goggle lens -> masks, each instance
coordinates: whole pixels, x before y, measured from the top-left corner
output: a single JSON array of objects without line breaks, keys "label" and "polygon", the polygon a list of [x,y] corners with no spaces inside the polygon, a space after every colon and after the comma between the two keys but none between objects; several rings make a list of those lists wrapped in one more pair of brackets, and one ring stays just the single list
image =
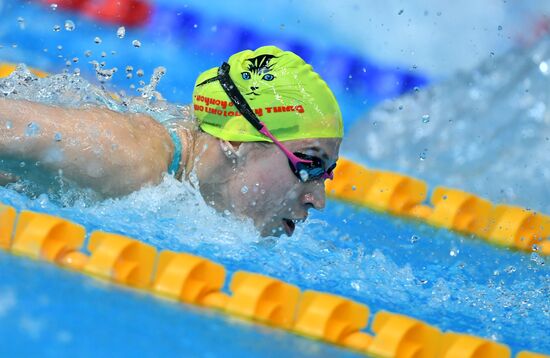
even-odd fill
[{"label": "goggle lens", "polygon": [[292,153],[301,160],[294,165],[289,158],[289,165],[291,169],[295,176],[303,182],[307,182],[322,179],[333,179],[333,171],[336,166],[336,162],[328,168],[325,168],[324,162],[318,157],[305,154],[298,152]]}]

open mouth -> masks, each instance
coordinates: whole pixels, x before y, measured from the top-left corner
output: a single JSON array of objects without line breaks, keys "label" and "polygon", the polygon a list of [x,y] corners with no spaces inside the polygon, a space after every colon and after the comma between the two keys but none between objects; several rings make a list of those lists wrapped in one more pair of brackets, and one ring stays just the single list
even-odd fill
[{"label": "open mouth", "polygon": [[293,233],[295,229],[295,223],[293,220],[287,219],[283,219],[283,226],[285,233],[289,236],[291,236]]},{"label": "open mouth", "polygon": [[296,223],[299,223],[304,221],[306,219],[296,219],[296,220],[284,218],[282,221],[284,230],[287,235],[290,236],[293,234],[296,227]]}]

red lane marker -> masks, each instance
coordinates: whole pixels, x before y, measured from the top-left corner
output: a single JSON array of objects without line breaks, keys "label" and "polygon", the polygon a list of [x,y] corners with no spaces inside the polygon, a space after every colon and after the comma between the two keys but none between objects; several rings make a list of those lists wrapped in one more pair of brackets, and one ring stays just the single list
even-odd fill
[{"label": "red lane marker", "polygon": [[144,25],[149,19],[152,9],[148,2],[143,0],[105,0],[101,1],[95,0],[40,0],[42,3],[50,5],[57,4],[60,9],[71,10],[80,12],[89,17],[96,20],[117,25],[123,25],[132,27]]}]

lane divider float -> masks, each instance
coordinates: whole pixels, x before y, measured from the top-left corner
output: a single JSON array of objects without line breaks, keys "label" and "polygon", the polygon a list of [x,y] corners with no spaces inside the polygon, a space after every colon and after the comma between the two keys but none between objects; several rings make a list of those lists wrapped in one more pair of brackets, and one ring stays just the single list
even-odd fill
[{"label": "lane divider float", "polygon": [[435,187],[430,198],[430,204],[426,203],[428,190],[428,186],[424,181],[397,173],[370,169],[341,157],[335,170],[335,179],[326,183],[326,192],[329,197],[378,211],[422,221],[431,225],[452,230],[463,234],[474,235],[496,245],[550,256],[550,216],[520,207],[508,205],[496,205],[474,194],[447,187]]},{"label": "lane divider float", "polygon": [[[512,356],[510,350],[506,345],[478,337],[451,332],[442,332],[437,328],[414,318],[384,311],[377,312],[374,316],[370,333],[365,330],[369,321],[370,309],[365,305],[330,293],[308,290],[302,292],[297,286],[257,273],[238,271],[232,275],[229,287],[231,295],[222,291],[226,278],[226,270],[222,265],[194,255],[169,251],[157,252],[156,248],[138,240],[121,235],[100,231],[91,232],[86,246],[88,253],[83,251],[86,236],[85,227],[59,217],[30,211],[21,211],[18,215],[13,207],[0,204],[0,247],[8,252],[47,262],[101,279],[182,302],[240,317],[307,337],[320,340],[376,357],[456,358],[460,357],[483,358],[504,358]],[[520,352],[516,358],[540,358],[549,356],[531,352]]]}]

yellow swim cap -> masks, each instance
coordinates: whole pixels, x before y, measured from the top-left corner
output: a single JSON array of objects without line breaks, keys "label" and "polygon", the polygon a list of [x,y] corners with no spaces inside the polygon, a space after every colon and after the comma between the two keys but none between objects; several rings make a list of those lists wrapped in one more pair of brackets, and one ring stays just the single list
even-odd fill
[{"label": "yellow swim cap", "polygon": [[[229,75],[258,118],[279,141],[284,141],[308,138],[342,138],[343,134],[342,116],[337,101],[327,85],[316,72],[297,55],[292,52],[282,50],[274,46],[263,46],[254,51],[248,50],[233,54],[227,62],[230,66]],[[219,81],[214,81],[218,73],[218,68],[212,68],[202,73],[196,81],[193,96],[194,113],[202,130],[214,136],[225,140],[246,142],[271,140],[262,134],[241,115],[222,87]]]}]

